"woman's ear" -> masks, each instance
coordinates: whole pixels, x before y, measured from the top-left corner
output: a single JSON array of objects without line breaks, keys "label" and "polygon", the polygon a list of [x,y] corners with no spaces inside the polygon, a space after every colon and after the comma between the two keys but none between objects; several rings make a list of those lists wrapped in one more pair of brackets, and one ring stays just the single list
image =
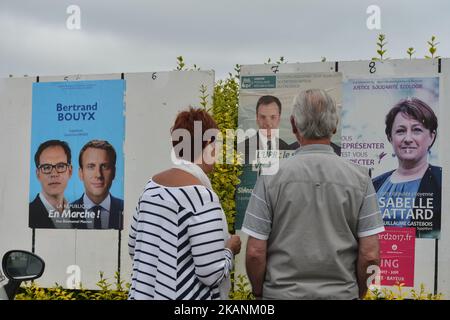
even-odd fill
[{"label": "woman's ear", "polygon": [[435,140],[436,136],[436,131],[435,130],[431,132],[431,134],[433,141]]},{"label": "woman's ear", "polygon": [[430,150],[436,139],[436,132],[435,130],[430,133],[432,142],[431,143],[429,147],[428,146],[428,150]]}]

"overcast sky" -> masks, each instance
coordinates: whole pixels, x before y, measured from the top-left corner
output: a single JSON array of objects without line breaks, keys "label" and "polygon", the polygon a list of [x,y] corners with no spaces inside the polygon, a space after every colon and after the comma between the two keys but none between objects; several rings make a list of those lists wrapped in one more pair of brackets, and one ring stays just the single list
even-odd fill
[{"label": "overcast sky", "polygon": [[[426,41],[435,34],[440,42],[437,53],[443,57],[450,57],[450,0],[391,0],[387,1],[345,0],[340,1],[316,0],[177,0],[131,0],[123,1],[101,0],[0,0],[0,77],[15,76],[58,75],[127,72],[144,72],[173,70],[176,66],[176,57],[182,54],[188,66],[195,64],[204,69],[216,70],[216,78],[222,78],[232,71],[235,64],[253,64],[264,63],[269,57],[276,61],[282,55],[290,62],[305,62],[320,61],[323,56],[329,61],[367,60],[376,55],[376,39],[379,32],[387,35],[387,56],[393,58],[407,58],[406,49],[413,46],[417,51],[415,57],[422,58],[427,52]],[[67,7],[73,4],[78,5],[81,10],[81,30],[69,30],[65,24],[70,15],[66,13]],[[366,23],[369,16],[366,11],[371,4],[380,7],[381,30],[368,30]]]}]

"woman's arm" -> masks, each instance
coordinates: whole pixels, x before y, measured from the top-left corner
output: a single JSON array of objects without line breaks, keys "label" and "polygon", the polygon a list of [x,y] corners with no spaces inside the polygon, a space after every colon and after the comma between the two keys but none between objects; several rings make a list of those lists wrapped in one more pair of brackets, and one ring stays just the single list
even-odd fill
[{"label": "woman's arm", "polygon": [[207,286],[213,286],[219,284],[224,277],[228,275],[232,267],[233,252],[225,246],[222,217],[222,208],[218,202],[208,202],[196,211],[190,219],[188,230],[188,235],[195,267],[195,272],[199,280]]}]

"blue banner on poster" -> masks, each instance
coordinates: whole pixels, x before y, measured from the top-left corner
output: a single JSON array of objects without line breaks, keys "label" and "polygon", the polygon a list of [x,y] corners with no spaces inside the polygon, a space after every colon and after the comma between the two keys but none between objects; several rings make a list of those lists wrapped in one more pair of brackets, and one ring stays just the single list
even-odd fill
[{"label": "blue banner on poster", "polygon": [[31,139],[29,211],[29,228],[71,229],[123,229],[124,167],[123,147],[125,126],[124,111],[124,102],[125,80],[100,80],[89,81],[34,83],[32,97],[32,135]]}]

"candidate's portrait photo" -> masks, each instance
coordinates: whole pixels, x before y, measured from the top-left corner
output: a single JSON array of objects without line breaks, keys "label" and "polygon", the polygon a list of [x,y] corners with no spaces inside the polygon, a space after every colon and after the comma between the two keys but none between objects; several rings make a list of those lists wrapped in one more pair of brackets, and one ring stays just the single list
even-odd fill
[{"label": "candidate's portrait photo", "polygon": [[276,97],[272,95],[264,95],[259,98],[256,104],[256,132],[252,135],[243,141],[239,142],[237,148],[238,152],[244,156],[243,163],[248,164],[252,164],[256,159],[257,155],[257,151],[262,150],[270,151],[273,150],[290,150],[289,144],[279,137],[279,129],[281,117],[282,107],[281,101]]},{"label": "candidate's portrait photo", "polygon": [[84,186],[84,193],[75,201],[71,205],[72,212],[83,213],[78,220],[77,229],[123,229],[123,214],[124,204],[123,199],[114,196],[110,193],[110,189],[116,174],[116,165],[117,155],[115,149],[108,141],[102,140],[91,140],[82,147],[79,154],[79,163],[78,176]]},{"label": "candidate's portrait photo", "polygon": [[35,170],[35,175],[41,186],[41,190],[29,204],[29,228],[71,228],[70,220],[63,222],[62,216],[64,212],[69,210],[69,205],[64,195],[68,182],[72,175],[71,155],[71,151],[68,144],[64,141],[58,140],[49,140],[40,144],[34,156]]},{"label": "candidate's portrait photo", "polygon": [[[385,119],[385,132],[388,140],[392,146],[393,154],[397,159],[398,167],[375,177],[373,181],[385,223],[390,226],[401,227],[416,227],[416,237],[423,238],[438,238],[440,233],[441,211],[442,167],[429,163],[429,156],[437,136],[438,120],[432,108],[423,100],[416,98],[408,98],[400,101],[390,109]],[[425,223],[432,225],[421,226]]]}]

